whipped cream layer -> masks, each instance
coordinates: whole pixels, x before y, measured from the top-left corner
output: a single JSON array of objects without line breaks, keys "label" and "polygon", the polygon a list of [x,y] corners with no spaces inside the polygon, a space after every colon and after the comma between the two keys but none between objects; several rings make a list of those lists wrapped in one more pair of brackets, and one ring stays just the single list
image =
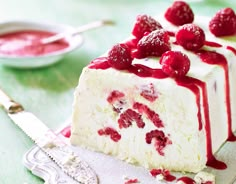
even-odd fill
[{"label": "whipped cream layer", "polygon": [[[226,140],[236,140],[232,133],[236,128],[236,84],[234,80],[236,77],[236,57],[235,49],[236,47],[235,36],[220,38],[216,38],[208,31],[206,17],[196,17],[194,23],[198,25],[204,30],[208,44],[202,48],[206,51],[213,51],[224,56],[226,62],[214,63],[214,61],[210,64],[203,61],[206,55],[185,50],[181,46],[174,44],[175,38],[171,36],[171,50],[183,52],[188,56],[191,62],[190,70],[187,75],[186,80],[177,80],[169,77],[159,76],[141,76],[131,70],[117,70],[110,67],[97,67],[105,58],[96,60],[83,69],[79,82],[74,94],[71,142],[74,145],[81,146],[91,150],[105,153],[134,164],[141,165],[147,168],[163,168],[176,171],[198,172],[208,165],[220,169],[224,168],[224,164],[213,156]],[[159,62],[160,58],[134,59],[133,65],[137,64],[157,70],[161,69]],[[178,29],[161,18],[161,23],[164,29],[173,32]],[[218,46],[214,46],[217,42]],[[142,67],[138,70],[142,71]]]}]

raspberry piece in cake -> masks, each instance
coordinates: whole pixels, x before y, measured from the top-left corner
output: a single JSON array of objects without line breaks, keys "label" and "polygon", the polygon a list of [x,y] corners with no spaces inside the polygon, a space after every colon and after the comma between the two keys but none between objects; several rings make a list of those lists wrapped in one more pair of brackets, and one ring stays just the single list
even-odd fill
[{"label": "raspberry piece in cake", "polygon": [[136,19],[135,25],[134,26],[132,32],[133,35],[137,37],[135,38],[141,39],[146,32],[151,32],[158,29],[161,29],[162,27],[160,23],[150,16],[146,15],[138,15]]},{"label": "raspberry piece in cake", "polygon": [[121,98],[125,96],[124,93],[117,90],[113,90],[109,95],[107,98],[107,101],[112,104],[116,101],[121,99]]},{"label": "raspberry piece in cake", "polygon": [[112,48],[108,53],[108,62],[110,66],[114,68],[119,70],[126,69],[130,67],[133,59],[131,56],[131,52],[129,47],[125,44],[120,43],[122,44],[117,44],[112,47]]},{"label": "raspberry piece in cake", "polygon": [[139,112],[140,113],[145,114],[150,121],[152,121],[152,122],[156,127],[161,128],[159,127],[164,127],[163,123],[160,118],[158,114],[152,110],[146,105],[138,102],[136,102],[133,104],[133,108],[138,110]]},{"label": "raspberry piece in cake", "polygon": [[112,105],[114,111],[118,113],[120,113],[123,108],[123,107],[125,104],[124,95],[125,97],[124,93],[117,90],[113,90],[109,95],[107,98],[107,102]]},{"label": "raspberry piece in cake", "polygon": [[99,128],[98,133],[100,136],[105,135],[111,136],[110,137],[114,142],[118,142],[121,138],[121,135],[114,129],[110,127],[105,127],[104,129],[100,129]]},{"label": "raspberry piece in cake", "polygon": [[184,54],[178,51],[168,51],[163,54],[160,60],[160,65],[161,63],[163,72],[172,77],[178,77],[185,76],[189,70],[190,68],[190,61],[188,57]]},{"label": "raspberry piece in cake", "polygon": [[162,29],[151,32],[150,34],[149,34],[145,36],[138,42],[137,46],[137,50],[136,50],[132,53],[133,57],[139,58],[143,58],[153,56],[159,57],[165,52],[169,50],[170,50],[169,36],[167,32]]},{"label": "raspberry piece in cake", "polygon": [[219,10],[211,20],[209,23],[209,28],[213,35],[214,34],[216,36],[225,36],[234,35],[236,32],[236,15],[233,9],[229,8],[226,8]]},{"label": "raspberry piece in cake", "polygon": [[153,130],[149,132],[146,135],[146,142],[147,144],[151,144],[153,140],[155,141],[154,145],[155,145],[156,150],[161,156],[165,156],[164,155],[163,149],[167,146],[165,145],[171,144],[171,141],[167,138],[169,137],[166,137],[163,131],[159,130]]},{"label": "raspberry piece in cake", "polygon": [[143,86],[142,87],[140,95],[147,100],[151,102],[154,102],[158,97],[158,95],[154,87],[153,83],[149,83],[151,84]]},{"label": "raspberry piece in cake", "polygon": [[146,125],[145,124],[142,119],[140,114],[135,111],[131,109],[127,109],[124,113],[121,114],[119,120],[118,119],[119,128],[127,128],[132,125],[132,122],[135,121],[137,125],[137,127],[142,128]]},{"label": "raspberry piece in cake", "polygon": [[182,1],[175,1],[172,5],[172,6],[167,9],[165,13],[165,18],[170,22],[173,24],[178,26],[183,25],[187,23],[192,23],[194,19],[194,15],[192,10],[188,4],[186,2]]},{"label": "raspberry piece in cake", "polygon": [[187,50],[189,50],[194,51],[199,49],[204,45],[205,39],[205,34],[203,30],[198,26],[193,24],[186,24],[182,26],[181,26],[177,32],[176,35],[176,40],[178,44],[182,46]]}]

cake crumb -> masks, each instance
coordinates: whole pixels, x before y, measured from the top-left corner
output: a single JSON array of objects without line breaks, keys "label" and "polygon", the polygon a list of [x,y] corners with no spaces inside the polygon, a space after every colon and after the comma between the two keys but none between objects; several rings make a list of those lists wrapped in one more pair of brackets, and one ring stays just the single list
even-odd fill
[{"label": "cake crumb", "polygon": [[164,175],[163,174],[159,174],[154,178],[158,181],[163,181],[164,179]]},{"label": "cake crumb", "polygon": [[171,182],[175,180],[177,178],[173,175],[172,175],[170,171],[166,169],[162,169],[163,168],[159,169],[153,169],[148,172],[152,175],[150,176],[152,176],[158,181],[163,181],[163,180],[167,182]]},{"label": "cake crumb", "polygon": [[201,171],[195,175],[194,179],[196,183],[197,184],[204,184],[202,183],[207,184],[215,184],[215,175],[212,174],[207,172]]}]

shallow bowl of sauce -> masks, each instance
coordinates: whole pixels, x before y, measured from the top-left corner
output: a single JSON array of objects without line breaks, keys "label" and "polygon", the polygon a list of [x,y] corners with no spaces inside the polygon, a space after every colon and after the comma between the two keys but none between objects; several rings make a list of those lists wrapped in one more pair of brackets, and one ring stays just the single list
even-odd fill
[{"label": "shallow bowl of sauce", "polygon": [[83,41],[83,37],[80,35],[72,36],[68,36],[61,40],[56,42],[45,44],[41,44],[40,41],[41,39],[49,37],[58,33],[67,32],[71,32],[75,29],[72,26],[60,24],[52,23],[27,20],[12,20],[8,21],[4,21],[0,22],[0,64],[12,67],[19,68],[34,68],[48,66],[53,64],[61,60],[68,53],[82,45]]}]

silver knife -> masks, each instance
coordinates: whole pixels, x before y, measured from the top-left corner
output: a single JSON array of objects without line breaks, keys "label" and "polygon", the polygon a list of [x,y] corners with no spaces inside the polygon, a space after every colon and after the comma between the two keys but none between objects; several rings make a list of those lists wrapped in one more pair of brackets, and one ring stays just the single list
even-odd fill
[{"label": "silver knife", "polygon": [[94,171],[86,162],[82,161],[79,157],[70,147],[71,146],[65,143],[65,142],[36,117],[36,116],[29,112],[25,111],[21,104],[18,103],[13,100],[0,89],[0,105],[4,107],[9,116],[13,121],[16,124],[41,148],[65,173],[81,184],[98,184],[98,179]]}]

